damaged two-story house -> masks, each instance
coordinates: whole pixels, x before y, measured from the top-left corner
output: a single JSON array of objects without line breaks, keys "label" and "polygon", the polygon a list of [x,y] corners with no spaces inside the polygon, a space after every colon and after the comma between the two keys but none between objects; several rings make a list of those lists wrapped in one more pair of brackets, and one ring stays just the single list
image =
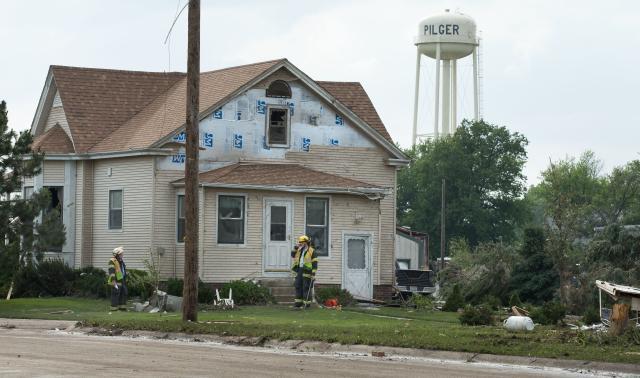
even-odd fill
[{"label": "damaged two-story house", "polygon": [[[202,281],[217,286],[234,279],[288,277],[290,265],[290,252],[298,235],[309,234],[320,256],[317,284],[342,286],[360,298],[388,298],[392,289],[394,270],[396,171],[409,160],[394,143],[360,83],[315,81],[285,59],[204,72],[200,75],[200,136],[199,275]],[[68,238],[61,251],[54,251],[48,256],[59,256],[73,266],[105,267],[114,247],[123,245],[129,267],[140,269],[152,253],[159,255],[162,278],[182,277],[184,257],[184,161],[186,77],[185,73],[161,73],[53,66],[49,70],[31,129],[35,139],[32,148],[46,152],[42,174],[24,181],[24,195],[44,187],[51,190],[53,205],[60,207]]]}]

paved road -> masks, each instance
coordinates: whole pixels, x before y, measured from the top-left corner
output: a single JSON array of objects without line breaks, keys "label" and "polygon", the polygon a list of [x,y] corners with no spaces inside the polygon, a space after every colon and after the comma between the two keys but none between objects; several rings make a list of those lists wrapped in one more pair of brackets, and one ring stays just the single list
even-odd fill
[{"label": "paved road", "polygon": [[50,330],[0,327],[0,377],[42,376],[136,376],[171,377],[181,376],[252,377],[325,377],[329,376],[372,377],[545,377],[553,376],[562,377],[578,375],[565,371],[470,363],[437,361],[414,358],[392,358],[384,359],[372,357],[293,353],[262,348],[240,347],[207,343],[160,340],[137,338],[94,336]]}]

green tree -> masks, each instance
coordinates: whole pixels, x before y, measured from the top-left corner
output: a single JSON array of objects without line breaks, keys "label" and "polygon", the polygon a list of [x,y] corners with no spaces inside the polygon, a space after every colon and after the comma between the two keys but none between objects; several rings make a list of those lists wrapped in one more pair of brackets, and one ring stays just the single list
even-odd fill
[{"label": "green tree", "polygon": [[518,133],[512,133],[504,127],[488,124],[483,121],[473,122],[465,120],[453,135],[424,143],[407,152],[413,163],[400,171],[398,177],[398,218],[400,224],[410,226],[415,229],[427,231],[431,236],[431,250],[439,250],[440,235],[441,181],[446,178],[446,223],[447,239],[460,237],[468,240],[472,247],[483,241],[514,240],[516,227],[526,219],[525,208],[522,200],[525,178],[522,172],[526,157],[527,138]]},{"label": "green tree", "polygon": [[43,155],[31,150],[32,137],[29,131],[23,131],[19,135],[8,127],[8,115],[6,104],[3,100],[0,104],[0,235],[4,235],[4,243],[0,243],[0,291],[5,292],[11,287],[13,281],[21,269],[42,259],[44,252],[51,247],[61,247],[65,240],[65,233],[58,209],[48,209],[50,202],[50,194],[48,190],[42,190],[33,194],[30,198],[14,198],[14,193],[21,189],[21,181],[23,177],[33,176],[40,173]]},{"label": "green tree", "polygon": [[524,238],[520,253],[522,259],[520,263],[516,265],[515,269],[511,278],[511,286],[514,293],[521,300],[534,304],[541,304],[552,299],[553,296],[559,286],[558,274],[554,268],[552,259],[544,252],[545,240],[544,231],[540,228],[528,228],[524,230]]}]

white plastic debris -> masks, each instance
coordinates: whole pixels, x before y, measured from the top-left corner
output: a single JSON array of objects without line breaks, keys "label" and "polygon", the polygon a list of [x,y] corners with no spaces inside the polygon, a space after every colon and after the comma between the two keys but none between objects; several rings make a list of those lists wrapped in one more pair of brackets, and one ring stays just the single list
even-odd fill
[{"label": "white plastic debris", "polygon": [[520,330],[532,331],[534,328],[534,324],[531,318],[526,316],[511,316],[503,322],[503,326],[507,329],[511,331],[522,331]]}]

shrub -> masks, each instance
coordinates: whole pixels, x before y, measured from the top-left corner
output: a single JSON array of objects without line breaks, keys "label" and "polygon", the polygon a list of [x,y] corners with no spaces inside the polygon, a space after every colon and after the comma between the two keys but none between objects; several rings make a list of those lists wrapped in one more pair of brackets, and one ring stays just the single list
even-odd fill
[{"label": "shrub", "polygon": [[417,310],[429,311],[433,309],[433,301],[432,297],[428,295],[414,294],[411,297],[410,302],[414,305]]},{"label": "shrub", "polygon": [[85,297],[93,297],[102,298],[107,296],[108,289],[107,280],[107,275],[104,270],[93,267],[87,267],[75,270],[75,279],[74,279],[72,291],[74,295]]},{"label": "shrub", "polygon": [[501,299],[497,297],[492,295],[488,295],[484,297],[483,297],[481,301],[481,303],[492,310],[499,310],[502,308],[502,304]]},{"label": "shrub", "polygon": [[491,310],[486,307],[481,305],[475,306],[467,305],[462,312],[459,318],[460,324],[469,325],[493,325],[493,319]]},{"label": "shrub", "polygon": [[323,304],[328,299],[334,298],[338,300],[338,304],[342,306],[348,306],[353,304],[356,302],[352,295],[345,289],[341,289],[338,287],[327,287],[323,288],[317,288],[315,291],[315,297],[318,303]]},{"label": "shrub", "polygon": [[71,294],[75,277],[75,270],[69,266],[61,259],[48,259],[39,263],[36,268],[41,291],[47,295],[54,296],[67,296]]},{"label": "shrub", "polygon": [[566,313],[566,307],[560,303],[551,301],[553,302],[547,302],[541,307],[535,308],[530,311],[530,315],[533,321],[540,324],[549,325],[555,325],[565,317]]},{"label": "shrub", "polygon": [[42,290],[38,273],[34,264],[30,262],[25,266],[21,267],[14,277],[14,288],[13,297],[37,297],[42,294]]},{"label": "shrub", "polygon": [[201,303],[209,303],[213,302],[214,296],[213,290],[203,282],[199,280],[198,287],[198,302]]},{"label": "shrub", "polygon": [[183,281],[182,279],[174,278],[170,278],[167,282],[167,293],[170,295],[176,296],[180,296],[181,297],[183,293]]},{"label": "shrub", "polygon": [[522,307],[522,302],[517,292],[511,295],[509,301],[509,305],[510,307],[515,306]]},{"label": "shrub", "polygon": [[229,289],[232,289],[232,297],[235,303],[239,305],[253,305],[275,303],[275,300],[267,288],[259,285],[251,281],[232,281],[224,285],[220,293],[221,297],[228,297]]},{"label": "shrub", "polygon": [[153,293],[154,289],[154,285],[152,277],[146,271],[134,269],[127,269],[126,273],[127,275],[126,281],[127,285],[128,293],[129,297],[139,297],[144,300],[150,297]]},{"label": "shrub", "polygon": [[460,308],[464,307],[464,299],[461,293],[460,286],[457,284],[455,284],[451,293],[447,298],[445,304],[441,310],[451,312],[456,312]]},{"label": "shrub", "polygon": [[600,314],[599,313],[599,309],[592,307],[590,307],[585,311],[583,316],[582,321],[585,325],[589,325],[599,323],[601,322]]}]

